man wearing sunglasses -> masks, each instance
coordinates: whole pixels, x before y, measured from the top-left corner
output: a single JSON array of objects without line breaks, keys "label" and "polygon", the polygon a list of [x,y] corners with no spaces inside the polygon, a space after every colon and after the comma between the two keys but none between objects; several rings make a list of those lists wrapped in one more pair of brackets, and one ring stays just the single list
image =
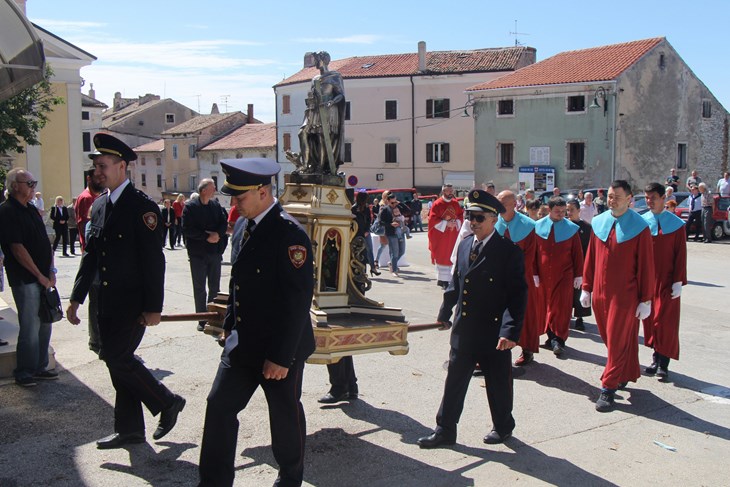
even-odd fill
[{"label": "man wearing sunglasses", "polygon": [[37,209],[30,203],[37,183],[32,174],[24,169],[17,168],[9,171],[6,180],[9,197],[0,207],[0,222],[2,246],[9,283],[17,309],[19,322],[19,332],[16,352],[17,356],[17,365],[14,371],[15,380],[18,385],[26,387],[36,386],[38,380],[53,380],[58,378],[58,374],[51,370],[46,370],[49,361],[48,350],[52,329],[51,323],[42,323],[39,317],[42,290],[55,286],[56,278],[52,252],[45,226]]},{"label": "man wearing sunglasses", "polygon": [[527,286],[525,280],[523,255],[519,247],[495,231],[498,215],[506,210],[496,197],[482,190],[472,190],[469,194],[467,217],[473,233],[460,242],[453,276],[446,290],[437,320],[447,330],[451,325],[452,307],[457,306],[450,341],[451,346],[447,376],[442,401],[436,418],[437,426],[433,433],[417,440],[422,449],[456,444],[457,425],[463,409],[465,397],[475,365],[480,364],[484,374],[493,427],[492,431],[484,437],[484,444],[500,444],[510,437],[515,426],[512,414],[513,394],[511,351],[519,339],[527,301]]}]

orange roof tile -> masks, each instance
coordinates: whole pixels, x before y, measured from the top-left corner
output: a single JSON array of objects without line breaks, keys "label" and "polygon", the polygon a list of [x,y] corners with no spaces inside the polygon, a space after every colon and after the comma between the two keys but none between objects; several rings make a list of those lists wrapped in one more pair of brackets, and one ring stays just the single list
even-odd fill
[{"label": "orange roof tile", "polygon": [[[329,69],[340,72],[345,79],[352,78],[369,78],[437,74],[479,72],[514,71],[519,65],[524,53],[535,48],[521,46],[513,47],[455,51],[434,51],[426,53],[426,62],[427,72],[421,73],[418,69],[418,53],[412,53],[352,57],[333,61],[329,65]],[[280,86],[311,80],[318,72],[315,67],[303,69],[275,85]]]},{"label": "orange roof tile", "polygon": [[471,91],[530,86],[589,82],[613,80],[636,62],[645,54],[661,42],[665,41],[663,37],[655,38],[579,50],[562,52],[542,61],[525,67],[489,82],[478,84],[467,89]]},{"label": "orange roof tile", "polygon": [[206,151],[219,150],[253,149],[254,148],[268,148],[276,146],[276,123],[266,123],[264,124],[247,124],[238,128],[229,134],[209,144],[200,150]]},{"label": "orange roof tile", "polygon": [[164,139],[158,139],[158,140],[144,144],[132,149],[136,152],[160,152],[164,150]]}]

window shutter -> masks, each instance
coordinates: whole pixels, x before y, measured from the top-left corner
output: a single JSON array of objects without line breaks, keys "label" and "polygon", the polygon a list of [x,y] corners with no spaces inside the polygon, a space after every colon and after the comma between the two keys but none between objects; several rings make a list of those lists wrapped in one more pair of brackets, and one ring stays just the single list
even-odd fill
[{"label": "window shutter", "polygon": [[426,100],[426,118],[433,118],[433,100]]},{"label": "window shutter", "polygon": [[450,145],[449,143],[445,143],[442,145],[443,149],[443,162],[449,162],[450,160]]},{"label": "window shutter", "polygon": [[443,103],[443,118],[450,118],[450,99],[444,99],[442,103]]},{"label": "window shutter", "polygon": [[426,153],[427,151],[426,157],[426,161],[429,162],[433,162],[433,143],[427,143],[427,148]]}]

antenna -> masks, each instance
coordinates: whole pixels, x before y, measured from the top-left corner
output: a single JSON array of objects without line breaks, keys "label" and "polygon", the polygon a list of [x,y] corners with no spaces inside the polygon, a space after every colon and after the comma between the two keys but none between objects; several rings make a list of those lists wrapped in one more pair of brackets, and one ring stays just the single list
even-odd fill
[{"label": "antenna", "polygon": [[519,41],[517,37],[519,35],[531,35],[528,33],[521,33],[517,31],[517,20],[515,20],[514,23],[515,24],[514,31],[510,31],[508,35],[514,35],[515,37],[515,46],[519,46],[522,45]]},{"label": "antenna", "polygon": [[229,99],[231,95],[221,95],[220,98],[224,105],[224,113],[228,113],[228,97]]},{"label": "antenna", "polygon": [[197,97],[197,109],[198,113],[202,113],[200,111],[200,99],[201,95],[199,94],[193,96]]}]

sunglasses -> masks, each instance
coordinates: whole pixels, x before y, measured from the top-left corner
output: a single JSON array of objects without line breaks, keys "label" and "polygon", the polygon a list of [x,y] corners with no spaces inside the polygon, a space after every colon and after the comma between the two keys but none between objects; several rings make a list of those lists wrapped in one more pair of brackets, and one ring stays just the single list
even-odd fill
[{"label": "sunglasses", "polygon": [[31,189],[33,189],[37,186],[38,182],[39,181],[33,180],[29,181],[15,181],[18,183],[24,183],[28,185]]},{"label": "sunglasses", "polygon": [[486,215],[477,213],[469,213],[468,212],[467,217],[469,221],[475,221],[479,223],[481,223],[485,221],[486,217]]}]

